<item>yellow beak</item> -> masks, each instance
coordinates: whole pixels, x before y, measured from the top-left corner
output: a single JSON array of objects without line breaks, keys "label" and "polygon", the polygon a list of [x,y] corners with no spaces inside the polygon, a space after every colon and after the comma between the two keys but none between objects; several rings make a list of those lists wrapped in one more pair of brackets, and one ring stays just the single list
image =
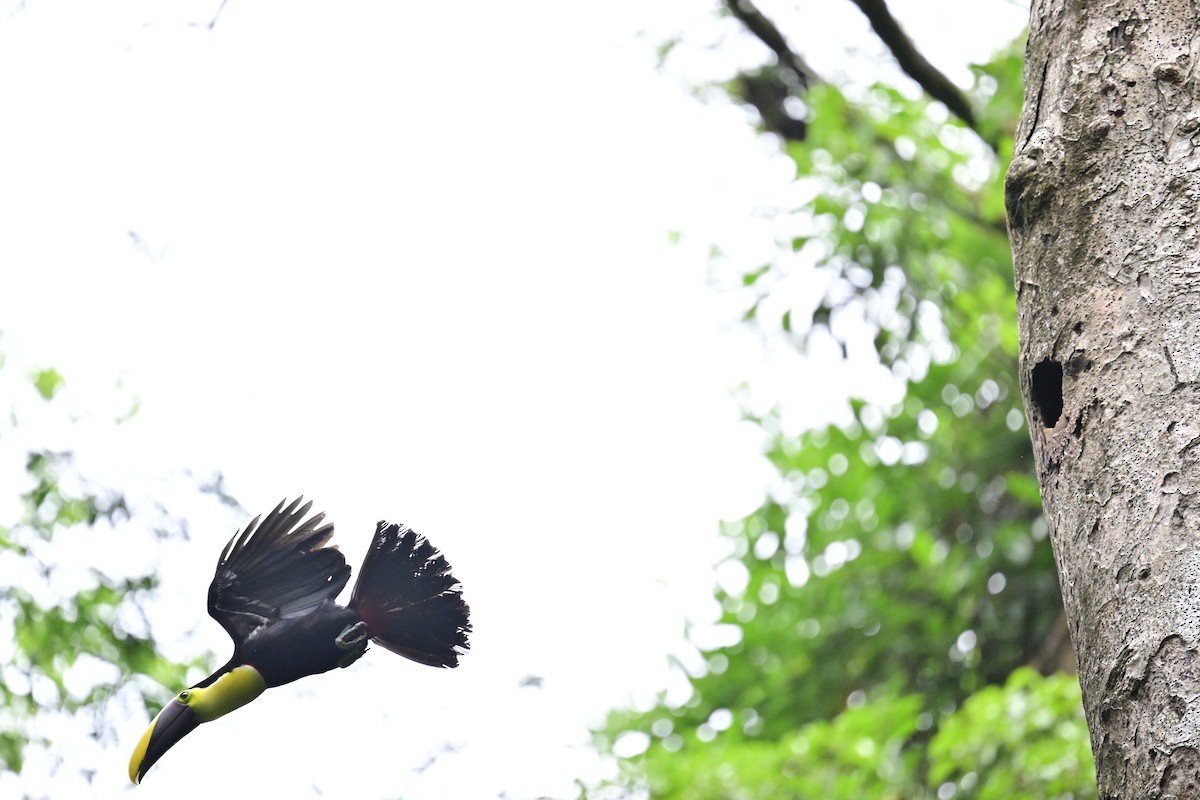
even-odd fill
[{"label": "yellow beak", "polygon": [[159,713],[140,739],[131,757],[129,768],[129,777],[134,784],[138,784],[152,765],[174,745],[200,724],[193,709],[173,697]]}]

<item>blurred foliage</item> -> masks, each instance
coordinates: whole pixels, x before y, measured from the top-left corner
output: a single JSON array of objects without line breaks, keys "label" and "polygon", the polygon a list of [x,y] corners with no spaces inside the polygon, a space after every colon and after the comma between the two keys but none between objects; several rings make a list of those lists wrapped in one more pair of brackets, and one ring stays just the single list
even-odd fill
[{"label": "blurred foliage", "polygon": [[929,776],[934,782],[945,781],[968,790],[965,794],[985,800],[1000,800],[1017,797],[1090,797],[1096,795],[1088,730],[1080,721],[1081,690],[1074,674],[1060,674],[1044,677],[1026,667],[1014,671],[1005,686],[990,686],[970,696],[959,710],[942,721],[929,749]]},{"label": "blurred foliage", "polygon": [[[880,371],[905,388],[902,402],[886,408],[854,398],[843,422],[797,435],[787,432],[781,408],[747,415],[766,431],[778,479],[759,509],[725,529],[735,551],[717,593],[731,645],[705,650],[687,674],[691,697],[642,712],[616,712],[597,739],[622,755],[620,780],[585,792],[595,797],[649,792],[655,798],[906,798],[1095,797],[1094,774],[1077,681],[1054,652],[1061,606],[1017,384],[1017,336],[1011,265],[1002,201],[1002,178],[1021,101],[1021,50],[1015,46],[974,71],[979,135],[926,99],[912,99],[894,88],[876,85],[854,97],[828,83],[806,90],[803,141],[785,141],[805,202],[787,220],[793,229],[777,260],[747,271],[740,284],[752,294],[745,320],[805,351],[816,338],[837,342],[851,361]],[[800,270],[819,272],[826,288],[819,300],[794,294],[792,276]]]},{"label": "blurred foliage", "polygon": [[[886,694],[846,709],[830,719],[808,723],[777,737],[751,735],[737,725],[717,735],[689,731],[668,744],[669,757],[648,752],[623,764],[629,782],[647,781],[651,796],[687,798],[924,798],[971,797],[989,800],[1016,798],[1082,798],[1095,796],[1088,731],[1079,719],[1080,689],[1074,675],[1062,674],[1044,677],[1029,668],[1018,668],[1004,685],[988,687],[970,696],[960,708],[941,715],[935,733],[920,696]],[[655,719],[655,729],[662,732],[677,721],[669,716]]]},{"label": "blurred foliage", "polygon": [[[128,547],[130,512],[122,494],[92,485],[77,472],[71,452],[22,448],[16,435],[23,420],[19,382],[8,376],[8,429],[0,433],[0,453],[6,473],[23,476],[0,501],[10,519],[0,519],[0,576],[5,588],[0,597],[0,691],[0,778],[6,770],[20,774],[31,747],[45,749],[54,761],[62,758],[49,731],[61,729],[51,717],[86,720],[92,738],[102,744],[114,742],[112,703],[116,702],[128,716],[130,703],[151,710],[153,682],[173,686],[184,684],[188,666],[162,658],[142,613],[159,581],[154,574],[118,574],[88,565],[86,552],[97,545],[114,548]],[[53,369],[39,369],[28,376],[34,392],[24,399],[54,405],[65,378]],[[82,758],[70,766],[89,779],[96,766]],[[163,531],[179,533],[169,521]]]},{"label": "blurred foliage", "polygon": [[40,395],[46,400],[52,399],[62,384],[64,379],[57,371],[51,368],[37,370],[33,376],[34,385]]}]

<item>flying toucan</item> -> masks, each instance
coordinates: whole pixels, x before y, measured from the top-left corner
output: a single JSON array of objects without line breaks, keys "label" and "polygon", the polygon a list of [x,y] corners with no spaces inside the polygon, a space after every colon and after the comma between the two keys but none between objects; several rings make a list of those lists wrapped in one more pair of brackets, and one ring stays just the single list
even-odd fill
[{"label": "flying toucan", "polygon": [[202,723],[211,721],[253,700],[266,689],[351,664],[366,652],[368,639],[415,662],[438,667],[455,667],[468,648],[469,610],[447,561],[425,538],[406,526],[380,520],[347,607],[334,602],[348,581],[352,570],[334,544],[326,546],[335,528],[319,513],[304,521],[312,505],[299,498],[285,506],[283,501],[261,521],[258,516],[230,540],[221,554],[208,595],[208,612],[230,634],[235,647],[230,661],[212,675],[175,696],[162,709],[138,742],[130,760],[129,777],[136,785],[167,750]]}]

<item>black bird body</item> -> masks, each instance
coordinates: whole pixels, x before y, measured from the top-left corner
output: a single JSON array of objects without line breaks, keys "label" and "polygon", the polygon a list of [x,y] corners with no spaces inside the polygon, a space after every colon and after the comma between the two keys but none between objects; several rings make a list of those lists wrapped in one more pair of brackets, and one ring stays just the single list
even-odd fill
[{"label": "black bird body", "polygon": [[319,674],[340,667],[348,652],[336,645],[335,640],[342,631],[360,621],[359,615],[353,610],[327,599],[322,604],[303,616],[271,622],[253,630],[224,667],[197,685],[201,687],[211,685],[221,675],[242,664],[253,666],[262,676],[267,688],[280,686],[310,675]]},{"label": "black bird body", "polygon": [[323,513],[304,520],[311,506],[298,499],[285,507],[282,502],[260,524],[257,517],[228,543],[220,557],[208,595],[208,612],[226,629],[235,644],[232,657],[221,669],[178,695],[163,708],[134,750],[130,765],[130,779],[136,784],[165,752],[191,730],[254,699],[266,689],[352,664],[366,652],[368,639],[421,664],[453,668],[468,647],[469,610],[445,559],[421,536],[406,526],[380,521],[347,607],[334,601],[350,578],[350,568],[336,546],[327,546],[334,525],[322,525]]}]

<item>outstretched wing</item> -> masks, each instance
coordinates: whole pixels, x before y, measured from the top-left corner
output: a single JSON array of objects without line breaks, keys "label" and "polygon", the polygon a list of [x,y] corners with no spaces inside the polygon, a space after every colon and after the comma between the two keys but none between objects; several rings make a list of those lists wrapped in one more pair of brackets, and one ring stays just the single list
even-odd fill
[{"label": "outstretched wing", "polygon": [[271,621],[308,614],[326,600],[336,597],[347,583],[351,570],[337,546],[325,546],[335,530],[333,524],[320,525],[325,516],[322,512],[301,523],[311,507],[311,501],[301,506],[302,496],[284,507],[284,500],[262,521],[257,517],[241,532],[233,537],[222,552],[209,591],[208,610],[239,646],[256,629]]}]

